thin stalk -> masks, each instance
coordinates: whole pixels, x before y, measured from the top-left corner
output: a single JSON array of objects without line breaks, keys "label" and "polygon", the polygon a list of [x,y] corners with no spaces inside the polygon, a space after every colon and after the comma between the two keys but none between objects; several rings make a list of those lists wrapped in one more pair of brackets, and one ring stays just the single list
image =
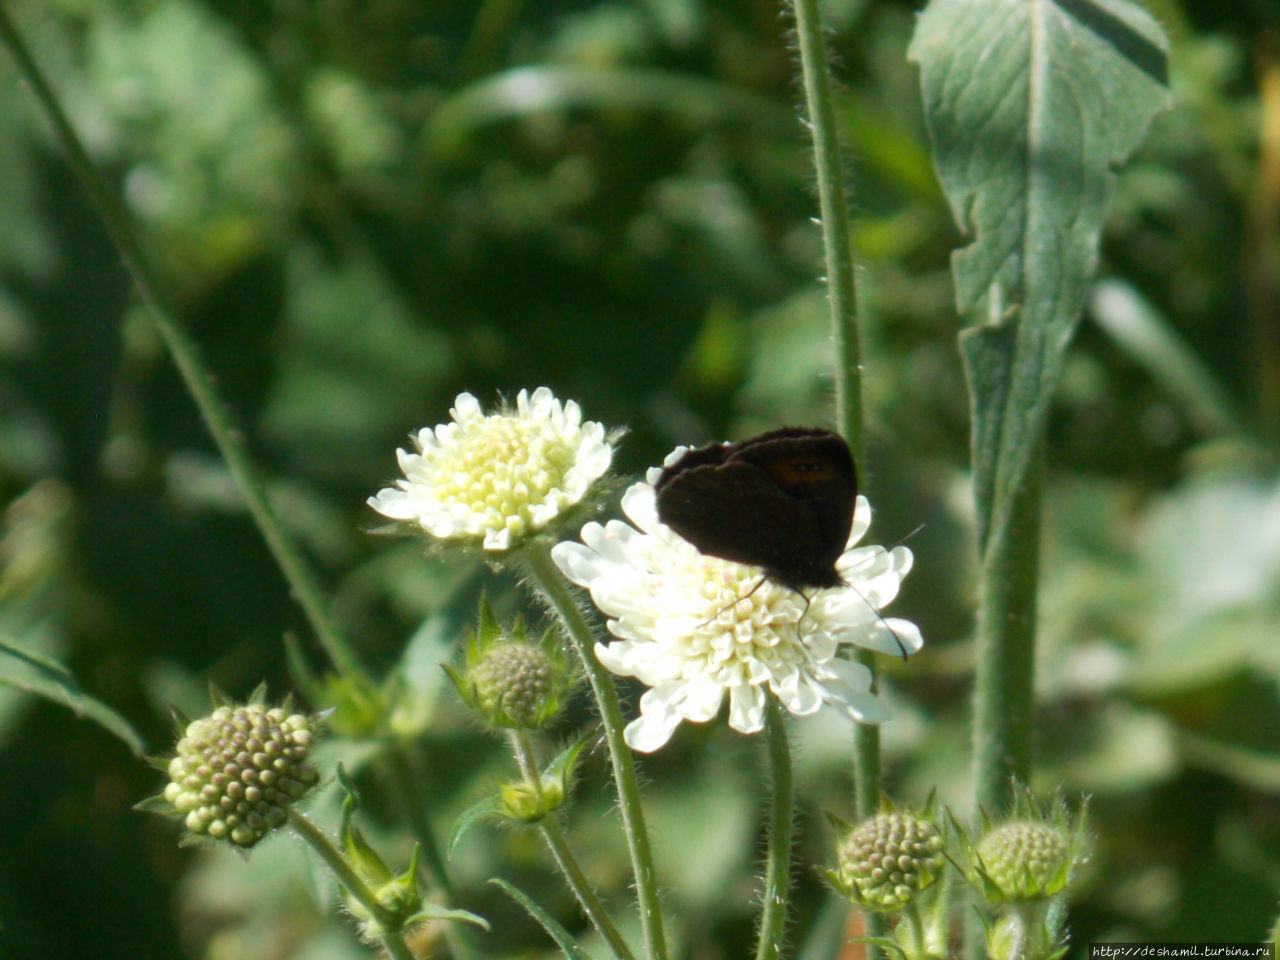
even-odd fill
[{"label": "thin stalk", "polygon": [[813,143],[831,322],[836,355],[834,372],[838,425],[856,460],[861,460],[863,452],[863,416],[860,371],[860,354],[856,316],[857,304],[852,236],[843,173],[843,161],[831,88],[819,0],[794,0],[797,38],[810,132]]},{"label": "thin stalk", "polygon": [[974,698],[974,778],[977,804],[994,817],[1009,805],[1013,778],[1026,784],[1030,772],[1036,590],[1038,582],[1042,456],[1036,456],[1024,486],[1015,493],[1008,522],[1000,536],[988,540],[982,559],[978,619],[976,678]]},{"label": "thin stalk", "polygon": [[9,17],[4,5],[0,2],[0,41],[8,48],[54,130],[81,185],[101,217],[182,378],[272,554],[332,662],[341,674],[368,687],[372,685],[366,672],[332,622],[318,584],[275,515],[257,471],[214,386],[214,380],[168,304],[133,229],[133,225],[117,194],[109,188],[94,166],[60,104]]},{"label": "thin stalk", "polygon": [[623,720],[617,692],[611,678],[596,658],[592,632],[550,556],[550,548],[536,540],[520,553],[533,580],[561,619],[583,665],[599,711],[613,770],[623,824],[633,868],[638,905],[648,960],[665,960],[667,955],[657,883],[632,754],[623,737]]},{"label": "thin stalk", "polygon": [[[793,0],[798,48],[813,149],[823,237],[831,325],[835,352],[834,376],[838,425],[857,463],[862,461],[864,450],[860,352],[857,321],[857,298],[853,243],[844,178],[844,165],[835,114],[819,0]],[[871,817],[878,807],[880,787],[880,744],[878,728],[859,725],[853,738],[856,809],[860,817]],[[888,929],[881,915],[867,911],[868,934],[882,937]],[[860,660],[871,672],[873,690],[876,685],[876,667],[873,656],[860,654]],[[877,960],[879,950],[868,944],[868,960]]]},{"label": "thin stalk", "polygon": [[[547,816],[537,825],[556,863],[587,917],[606,940],[618,960],[635,960],[634,956],[596,894],[568,844],[566,837],[553,816]],[[528,732],[513,730],[511,738],[517,762],[527,783],[541,797],[542,782],[535,750]]]},{"label": "thin stalk", "polygon": [[[855,810],[860,819],[868,818],[878,813],[880,797],[880,739],[878,726],[856,723],[854,731]],[[876,668],[875,655],[872,651],[860,650],[856,653],[857,661],[867,667],[872,675],[872,691],[876,689]]]},{"label": "thin stalk", "polygon": [[[289,811],[289,825],[324,860],[344,887],[356,898],[374,920],[385,928],[392,926],[396,919],[379,903],[376,895],[356,872],[326,834],[312,823],[307,817],[291,807]],[[388,954],[395,960],[415,960],[414,955],[405,942],[400,930],[390,930],[379,937]]]},{"label": "thin stalk", "polygon": [[794,789],[788,739],[782,712],[775,698],[769,695],[766,726],[772,785],[772,791],[766,867],[756,960],[778,960],[784,940],[790,889],[792,844],[794,821]]}]

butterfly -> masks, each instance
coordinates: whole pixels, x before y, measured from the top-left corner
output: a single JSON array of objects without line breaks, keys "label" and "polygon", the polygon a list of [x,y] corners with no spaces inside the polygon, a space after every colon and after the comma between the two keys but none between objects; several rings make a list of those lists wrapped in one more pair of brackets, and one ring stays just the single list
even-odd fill
[{"label": "butterfly", "polygon": [[797,592],[846,585],[835,565],[846,547],[851,528],[858,485],[852,456],[844,439],[834,432],[816,428],[786,427],[736,443],[716,444],[686,451],[677,461],[665,467],[655,485],[658,518],[705,554],[763,568],[766,578]]}]

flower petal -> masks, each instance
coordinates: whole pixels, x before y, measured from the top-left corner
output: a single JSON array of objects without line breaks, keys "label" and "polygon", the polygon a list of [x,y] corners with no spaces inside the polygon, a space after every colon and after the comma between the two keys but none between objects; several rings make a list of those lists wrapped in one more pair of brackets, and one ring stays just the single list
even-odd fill
[{"label": "flower petal", "polygon": [[892,599],[911,563],[910,550],[852,546],[867,530],[872,514],[865,497],[858,497],[848,550],[839,566],[850,587],[819,590],[810,598],[763,578],[759,568],[703,555],[659,521],[652,484],[639,482],[624,492],[621,508],[634,526],[618,521],[583,526],[580,543],[556,545],[552,558],[569,579],[587,588],[616,640],[595,647],[601,664],[618,675],[633,676],[650,687],[640,700],[640,716],[627,727],[626,738],[634,749],[649,751],[665,744],[681,721],[707,722],[719,713],[728,695],[730,727],[747,734],[763,729],[767,696],[775,696],[792,713],[807,716],[828,702],[859,722],[880,723],[889,717],[889,708],[871,690],[870,672],[860,665],[837,657],[841,645],[854,644],[896,655],[921,648],[920,632],[909,620],[884,620],[878,606]]},{"label": "flower petal", "polygon": [[463,392],[455,399],[449,423],[419,430],[413,438],[414,450],[398,449],[397,458],[403,477],[368,500],[369,505],[389,518],[412,524],[436,538],[475,540],[491,551],[506,551],[529,534],[544,528],[585,497],[593,485],[609,468],[613,450],[601,423],[582,423],[580,409],[571,400],[566,407],[544,386],[531,394],[521,390],[514,409],[485,416],[476,397]]}]

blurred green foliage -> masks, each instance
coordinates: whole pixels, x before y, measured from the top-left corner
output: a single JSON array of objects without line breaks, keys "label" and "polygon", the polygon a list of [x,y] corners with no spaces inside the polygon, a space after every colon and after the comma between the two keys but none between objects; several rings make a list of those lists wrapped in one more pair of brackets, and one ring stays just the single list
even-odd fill
[{"label": "blurred green foliage", "polygon": [[[430,561],[415,544],[365,536],[376,523],[363,501],[395,473],[394,449],[411,429],[441,421],[459,389],[484,400],[545,384],[607,425],[630,428],[616,465],[635,475],[673,446],[830,418],[829,356],[813,195],[785,19],[774,0],[645,0],[639,3],[412,0],[27,0],[9,5],[98,163],[126,198],[156,265],[267,476],[283,519],[327,582],[339,620],[378,670],[405,656],[424,692],[411,728],[439,834],[499,776],[505,762],[439,681],[484,587],[505,616],[524,602],[483,568]],[[1039,784],[1092,794],[1095,866],[1071,918],[1076,950],[1096,939],[1259,939],[1275,919],[1280,866],[1280,150],[1261,135],[1280,122],[1280,8],[1257,1],[1149,0],[1171,37],[1175,109],[1159,119],[1136,161],[1122,172],[1104,246],[1105,296],[1096,296],[1070,357],[1050,433],[1039,661]],[[208,681],[241,696],[265,677],[275,694],[293,686],[281,637],[295,634],[313,664],[321,658],[107,242],[7,56],[0,58],[0,629],[3,643],[68,664],[85,695],[120,711],[156,754],[170,747],[169,703],[200,714]],[[872,536],[888,544],[910,534],[917,565],[893,611],[920,622],[929,645],[908,664],[886,666],[900,717],[884,730],[890,789],[908,805],[934,786],[958,810],[967,803],[972,544],[967,411],[948,258],[958,239],[931,172],[915,73],[905,60],[913,3],[832,0],[828,5],[856,203],[869,438],[862,484],[878,510]],[[0,685],[0,956],[7,958],[363,957],[342,918],[329,918],[307,861],[278,840],[250,860],[176,849],[173,830],[129,809],[158,784],[122,741],[64,706]],[[690,727],[642,766],[681,957],[739,957],[748,949],[759,832],[760,745],[716,726]],[[582,924],[531,835],[473,829],[453,859],[462,905],[495,921],[490,956],[550,949],[542,933],[484,880],[500,873],[580,932]],[[803,863],[831,862],[823,808],[849,816],[847,724],[824,716],[797,723]],[[606,789],[578,797],[571,837],[604,896],[627,903],[627,869]],[[326,748],[357,772],[380,849],[409,850],[375,745],[334,739]],[[824,895],[813,870],[801,870],[794,942],[821,926]],[[315,812],[337,822],[331,796]]]}]

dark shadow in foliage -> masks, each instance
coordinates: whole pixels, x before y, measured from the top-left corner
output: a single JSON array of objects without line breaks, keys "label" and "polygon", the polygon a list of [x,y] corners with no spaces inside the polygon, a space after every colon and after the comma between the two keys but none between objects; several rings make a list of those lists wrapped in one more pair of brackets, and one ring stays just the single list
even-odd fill
[{"label": "dark shadow in foliage", "polygon": [[1058,6],[1096,34],[1100,39],[1114,47],[1118,53],[1158,83],[1168,86],[1168,66],[1166,52],[1119,18],[1089,0],[1053,0]]}]

